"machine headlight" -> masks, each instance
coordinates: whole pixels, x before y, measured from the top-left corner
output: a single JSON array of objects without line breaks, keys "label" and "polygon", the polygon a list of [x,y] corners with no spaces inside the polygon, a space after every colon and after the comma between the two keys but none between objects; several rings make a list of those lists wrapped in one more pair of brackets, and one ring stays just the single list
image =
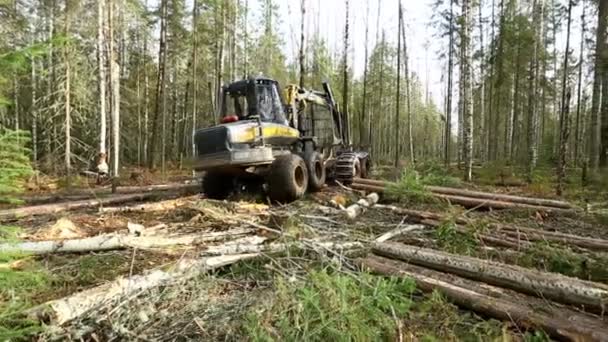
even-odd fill
[{"label": "machine headlight", "polygon": [[249,152],[247,151],[238,151],[234,152],[233,156],[235,160],[240,160],[247,159]]}]

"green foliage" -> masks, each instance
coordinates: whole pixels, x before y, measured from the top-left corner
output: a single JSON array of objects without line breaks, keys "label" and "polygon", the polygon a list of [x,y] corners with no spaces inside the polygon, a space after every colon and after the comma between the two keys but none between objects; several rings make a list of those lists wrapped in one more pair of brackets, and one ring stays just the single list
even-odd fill
[{"label": "green foliage", "polygon": [[546,242],[537,242],[530,248],[524,251],[523,256],[516,261],[520,266],[539,268],[551,272],[558,273],[573,277],[600,282],[608,283],[608,271],[606,267],[608,260],[605,256],[599,255],[584,255],[576,253],[569,249],[563,246],[554,246]]},{"label": "green foliage", "polygon": [[415,170],[409,169],[405,169],[402,174],[398,182],[389,185],[386,190],[386,195],[401,202],[413,204],[411,203],[429,202],[433,200],[433,198],[429,192],[424,188],[424,185],[419,175]]},{"label": "green foliage", "polygon": [[416,169],[422,176],[422,180],[421,180],[424,185],[446,186],[449,187],[461,187],[462,183],[460,179],[451,175],[449,171],[445,166],[438,162],[433,160],[423,162],[416,165]]},{"label": "green foliage", "polygon": [[10,196],[20,191],[23,178],[30,176],[33,172],[29,159],[29,151],[26,147],[29,138],[26,132],[22,131],[14,131],[0,128],[0,201],[8,201]]},{"label": "green foliage", "polygon": [[403,317],[408,311],[412,303],[410,297],[415,288],[414,284],[411,280],[400,278],[385,278],[364,274],[355,277],[348,275],[323,271],[312,271],[305,283],[291,283],[281,279],[277,280],[276,295],[270,306],[263,311],[255,311],[249,315],[245,328],[252,341],[355,341],[390,340],[396,330],[394,316]]},{"label": "green foliage", "polygon": [[[50,275],[35,262],[24,259],[20,259],[24,255],[18,256],[15,255],[11,256],[3,255],[0,259],[0,340],[25,340],[34,333],[38,332],[42,329],[39,322],[30,319],[24,316],[23,312],[32,306],[32,299],[36,294],[49,288],[51,279]],[[17,270],[10,265],[4,262],[17,259],[16,263],[21,263]]]},{"label": "green foliage", "polygon": [[434,232],[435,238],[439,246],[443,249],[451,253],[470,255],[473,254],[478,246],[478,243],[472,233],[464,233],[456,231],[456,223],[451,219],[450,221],[444,221]]}]

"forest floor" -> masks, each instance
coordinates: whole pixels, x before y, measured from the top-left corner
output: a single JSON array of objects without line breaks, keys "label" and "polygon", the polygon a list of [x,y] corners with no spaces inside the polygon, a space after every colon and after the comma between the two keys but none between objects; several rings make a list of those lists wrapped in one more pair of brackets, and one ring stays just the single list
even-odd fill
[{"label": "forest floor", "polygon": [[[132,207],[132,203],[111,207],[82,209],[13,219],[3,223],[0,239],[14,244],[26,241],[64,241],[98,236],[102,234],[177,237],[189,235],[227,234],[224,240],[166,247],[128,248],[36,255],[0,252],[0,340],[50,339],[115,340],[376,340],[380,339],[437,341],[450,340],[551,340],[541,328],[526,327],[458,307],[439,291],[421,293],[411,279],[376,275],[362,270],[358,262],[370,252],[370,246],[381,234],[416,222],[412,217],[398,213],[382,205],[370,207],[354,219],[348,219],[338,205],[347,206],[364,197],[361,193],[334,186],[287,205],[269,205],[260,197],[242,196],[226,201],[213,201],[193,195],[161,200],[157,206]],[[605,213],[608,193],[602,186],[582,189],[574,176],[567,184],[565,197],[579,206],[597,208],[596,215],[582,210],[566,214],[544,213],[528,210],[468,210],[414,194],[386,194],[380,203],[446,215],[439,226],[414,230],[391,241],[588,280],[608,285],[608,253],[580,248],[565,243],[542,241],[523,241],[516,248],[487,244],[475,234],[456,230],[455,218],[467,217],[469,227],[500,223],[608,240],[608,217]],[[171,271],[177,263],[204,255],[222,255],[222,250],[231,246],[243,254],[252,246],[266,246],[253,258],[188,278],[179,278],[107,300],[61,324],[50,318],[34,319],[29,313],[45,303],[136,276],[150,274],[151,270]],[[476,170],[477,184],[465,184],[434,166],[419,169],[423,183],[540,197],[552,197],[552,180],[548,180],[528,186],[502,168]],[[156,181],[155,177],[137,172],[122,183],[149,185]],[[390,168],[378,168],[372,178],[396,179]],[[37,196],[61,191],[61,183],[55,187],[30,190]],[[172,175],[162,180],[177,182],[189,178],[186,172]],[[249,242],[252,237],[259,239],[256,243]]]}]

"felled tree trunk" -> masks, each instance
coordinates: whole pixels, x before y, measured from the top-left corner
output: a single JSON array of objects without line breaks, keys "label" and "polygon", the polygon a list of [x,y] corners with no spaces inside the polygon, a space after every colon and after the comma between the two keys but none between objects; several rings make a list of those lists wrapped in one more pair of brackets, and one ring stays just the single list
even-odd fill
[{"label": "felled tree trunk", "polygon": [[100,212],[104,213],[119,212],[135,212],[133,211],[148,212],[161,211],[172,210],[184,205],[187,203],[188,198],[180,198],[176,199],[162,201],[151,203],[146,203],[135,205],[130,206],[126,206],[110,207],[100,208]]},{"label": "felled tree trunk", "polygon": [[55,253],[68,253],[112,250],[130,248],[137,248],[146,249],[170,247],[173,246],[196,245],[207,242],[223,240],[243,236],[252,233],[253,229],[234,229],[229,231],[192,234],[172,237],[164,236],[138,236],[119,234],[105,234],[87,238],[79,239],[24,242],[18,243],[8,243],[0,244],[0,253],[6,253],[44,254]]},{"label": "felled tree trunk", "polygon": [[578,341],[603,341],[608,340],[608,330],[606,322],[597,317],[550,304],[545,300],[524,295],[508,290],[471,280],[370,254],[367,258],[358,260],[364,267],[377,273],[394,276],[405,276],[414,280],[418,288],[425,292],[439,291],[458,306],[505,321],[514,323],[525,329],[536,329],[541,328],[554,338]]},{"label": "felled tree trunk", "polygon": [[537,295],[567,304],[579,305],[598,312],[603,310],[608,298],[608,285],[586,281],[557,274],[537,271],[513,265],[508,265],[466,256],[457,255],[435,250],[388,242],[373,244],[374,253],[391,258],[395,258],[414,264],[488,283],[494,285],[508,288],[532,295]]},{"label": "felled tree trunk", "polygon": [[12,209],[0,210],[0,220],[7,220],[16,219],[27,216],[55,214],[61,212],[82,209],[99,207],[99,206],[154,199],[154,198],[158,198],[175,196],[176,194],[172,192],[145,192],[143,193],[129,194],[113,196],[105,198],[81,200],[61,203],[22,207]]},{"label": "felled tree trunk", "polygon": [[243,254],[239,255],[228,255],[195,259],[183,259],[174,265],[174,267],[166,271],[158,269],[142,275],[138,275],[127,278],[121,277],[112,282],[101,285],[57,300],[53,300],[35,308],[29,311],[31,316],[60,325],[80,317],[90,311],[102,306],[126,297],[130,297],[152,288],[169,284],[181,280],[192,278],[204,272],[258,256],[260,254]]},{"label": "felled tree trunk", "polygon": [[[88,189],[69,191],[71,192],[60,192],[47,195],[37,194],[39,195],[27,195],[20,197],[20,199],[30,205],[37,205],[61,201],[74,200],[79,200],[112,194],[112,190],[108,187],[102,188]],[[182,191],[186,193],[193,193],[200,190],[200,184],[196,183],[194,184],[173,183],[169,184],[160,184],[145,186],[124,186],[116,188],[116,193],[124,194],[128,194],[150,192],[174,191],[178,192]]]}]

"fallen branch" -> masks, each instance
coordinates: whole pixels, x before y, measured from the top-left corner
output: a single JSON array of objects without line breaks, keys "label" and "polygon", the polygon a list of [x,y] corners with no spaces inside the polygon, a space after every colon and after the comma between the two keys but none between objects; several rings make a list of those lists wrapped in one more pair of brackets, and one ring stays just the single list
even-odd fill
[{"label": "fallen branch", "polygon": [[542,329],[550,335],[556,338],[577,341],[603,341],[608,340],[608,329],[605,321],[597,317],[547,303],[545,300],[523,295],[507,290],[456,276],[377,256],[371,255],[364,259],[359,259],[360,264],[372,271],[382,274],[394,276],[404,276],[414,280],[418,288],[425,292],[431,292],[438,290],[458,306],[505,321],[514,323],[526,329]]},{"label": "fallen branch", "polygon": [[377,238],[376,238],[375,242],[383,242],[391,239],[395,237],[400,236],[413,231],[418,230],[424,229],[426,227],[423,225],[418,224],[416,225],[407,225],[402,227],[398,227],[383,234]]},{"label": "fallen branch", "polygon": [[[0,220],[7,220],[16,219],[27,216],[55,214],[61,212],[81,209],[92,208],[106,205],[148,200],[156,198],[163,198],[180,195],[173,192],[149,192],[147,193],[139,193],[113,196],[105,198],[83,200],[60,203],[21,207],[12,209],[0,210]],[[190,186],[191,190],[195,189],[191,184]],[[198,191],[198,185],[195,190]]]},{"label": "fallen branch", "polygon": [[40,254],[59,253],[71,253],[112,250],[130,248],[150,249],[189,245],[197,245],[208,242],[223,240],[251,234],[254,230],[238,228],[226,231],[191,234],[171,237],[165,236],[139,236],[120,234],[104,234],[92,237],[80,239],[40,241],[15,243],[6,243],[0,244],[0,253],[20,253],[40,255]]},{"label": "fallen branch", "polygon": [[197,259],[183,259],[177,263],[169,270],[155,270],[142,275],[133,276],[129,278],[121,277],[112,282],[68,296],[62,299],[53,300],[29,311],[30,316],[60,325],[78,318],[92,310],[121,298],[128,297],[152,288],[191,278],[210,270],[235,263],[239,261],[256,257],[260,254],[242,254],[240,255],[226,255],[215,257],[208,257]]},{"label": "fallen branch", "polygon": [[440,271],[454,274],[533,295],[538,295],[563,303],[577,305],[600,312],[604,309],[605,304],[608,300],[608,285],[586,281],[557,274],[527,269],[522,267],[453,254],[435,250],[388,242],[373,244],[374,253],[384,256],[401,260]]}]

